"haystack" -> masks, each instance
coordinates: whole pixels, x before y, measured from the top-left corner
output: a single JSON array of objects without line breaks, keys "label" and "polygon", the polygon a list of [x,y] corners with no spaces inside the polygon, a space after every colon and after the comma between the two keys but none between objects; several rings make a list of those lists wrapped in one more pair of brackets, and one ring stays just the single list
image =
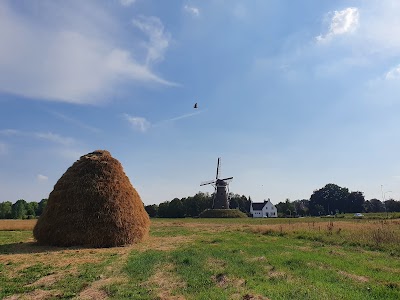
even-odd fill
[{"label": "haystack", "polygon": [[126,245],[140,241],[148,234],[150,221],[140,197],[125,174],[121,165],[108,151],[99,150],[83,156],[70,167],[57,182],[49,196],[47,205],[43,213],[40,217],[33,231],[34,236],[40,244],[59,246],[70,246],[109,247]]}]

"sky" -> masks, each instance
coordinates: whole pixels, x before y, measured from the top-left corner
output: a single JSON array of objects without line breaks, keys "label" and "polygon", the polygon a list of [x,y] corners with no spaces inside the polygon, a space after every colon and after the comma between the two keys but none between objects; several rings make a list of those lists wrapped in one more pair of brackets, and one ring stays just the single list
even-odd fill
[{"label": "sky", "polygon": [[213,192],[212,186],[200,186],[201,182],[215,178],[217,158],[221,156],[221,177],[234,177],[230,185],[230,192],[251,196],[253,202],[270,198],[274,204],[286,200],[308,199],[314,191],[331,182],[354,191],[362,191],[367,199],[400,199],[400,34],[400,0],[345,1],[293,0],[193,0],[189,1],[117,0],[91,1],[31,0],[1,0],[0,5],[0,201],[39,201],[49,195],[58,179],[80,156],[98,149],[107,149],[119,162],[146,206],[193,195],[198,192]]}]

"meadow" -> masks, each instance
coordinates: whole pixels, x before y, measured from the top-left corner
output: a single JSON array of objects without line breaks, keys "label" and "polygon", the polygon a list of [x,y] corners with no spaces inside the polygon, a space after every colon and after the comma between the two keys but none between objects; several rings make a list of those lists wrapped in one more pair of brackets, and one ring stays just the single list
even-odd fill
[{"label": "meadow", "polygon": [[189,219],[152,219],[150,235],[144,242],[133,246],[100,249],[79,247],[67,248],[40,246],[34,242],[31,232],[36,220],[0,220],[0,299],[245,299],[400,299],[400,219],[341,219],[307,218],[285,219]]}]

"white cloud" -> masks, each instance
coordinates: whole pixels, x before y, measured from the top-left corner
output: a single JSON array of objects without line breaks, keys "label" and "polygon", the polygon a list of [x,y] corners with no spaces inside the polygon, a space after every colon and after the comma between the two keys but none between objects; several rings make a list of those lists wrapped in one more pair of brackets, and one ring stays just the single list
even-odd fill
[{"label": "white cloud", "polygon": [[162,23],[159,18],[153,16],[149,17],[144,16],[140,16],[132,20],[133,25],[135,26],[148,36],[148,42],[144,44],[147,49],[146,65],[149,65],[164,59],[164,53],[168,47],[170,40],[170,34],[164,31],[164,27]]},{"label": "white cloud", "polygon": [[[80,28],[80,22],[65,21],[63,18],[53,26],[43,26],[39,18],[31,18],[16,13],[12,6],[12,2],[0,1],[0,8],[0,72],[0,91],[27,97],[81,104],[94,104],[105,101],[113,92],[115,85],[126,82],[141,84],[152,84],[175,85],[153,73],[149,63],[154,63],[163,59],[164,53],[168,46],[169,35],[164,33],[161,21],[156,18],[147,19],[144,17],[137,22],[138,26],[149,35],[150,40],[147,44],[147,58],[142,62],[135,60],[131,54],[132,49],[125,49],[118,46],[115,42],[114,37],[107,35],[110,27],[110,18],[99,18],[95,26],[83,20]],[[70,19],[84,19],[85,15],[79,17],[80,9],[63,12],[70,15]],[[52,14],[54,10],[42,9],[42,19],[46,19],[47,14]],[[35,7],[35,13],[41,9]],[[44,6],[46,2],[39,4]]]},{"label": "white cloud", "polygon": [[184,5],[183,10],[184,8],[184,11],[196,17],[198,17],[200,15],[200,11],[198,7],[188,5]]},{"label": "white cloud", "polygon": [[400,64],[390,70],[385,74],[385,79],[388,80],[400,79]]},{"label": "white cloud", "polygon": [[135,0],[120,0],[120,4],[127,7],[128,6],[134,5],[133,4],[137,1]]},{"label": "white cloud", "polygon": [[125,119],[131,124],[133,128],[137,130],[142,132],[146,132],[151,126],[151,123],[144,118],[143,117],[139,117],[131,116],[127,114],[124,114]]},{"label": "white cloud", "polygon": [[40,139],[47,140],[54,143],[65,145],[70,145],[74,143],[76,141],[72,138],[68,137],[64,137],[60,135],[52,133],[53,132],[41,133],[40,132],[34,134],[35,137]]},{"label": "white cloud", "polygon": [[331,12],[330,15],[332,15],[330,22],[329,30],[325,35],[320,35],[316,37],[317,41],[322,42],[331,40],[334,36],[341,35],[353,32],[356,30],[359,24],[359,9],[354,7],[350,7],[343,10]]},{"label": "white cloud", "polygon": [[40,182],[44,182],[48,181],[48,177],[44,175],[40,174],[37,175],[37,180]]}]

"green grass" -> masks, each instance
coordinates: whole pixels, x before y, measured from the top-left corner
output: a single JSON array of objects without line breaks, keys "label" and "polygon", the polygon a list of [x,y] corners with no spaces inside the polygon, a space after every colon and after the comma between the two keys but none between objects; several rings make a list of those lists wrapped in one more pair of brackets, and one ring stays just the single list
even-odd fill
[{"label": "green grass", "polygon": [[[27,285],[49,274],[64,272],[64,276],[52,285],[43,289],[56,290],[60,293],[52,298],[72,298],[96,281],[111,268],[120,264],[120,271],[112,271],[110,276],[124,277],[124,281],[110,282],[101,288],[112,299],[160,299],[180,296],[189,299],[238,299],[261,296],[275,299],[400,299],[400,272],[399,245],[393,242],[400,238],[400,221],[385,222],[370,220],[334,220],[333,229],[329,229],[330,219],[250,219],[152,219],[151,239],[146,246],[132,246],[123,260],[117,252],[94,249],[83,253],[87,259],[99,258],[95,261],[74,265],[61,266],[35,262],[35,257],[47,255],[43,253],[24,254],[33,261],[29,266],[22,267],[23,262],[13,261],[12,246],[31,238],[31,233],[14,231],[0,232],[0,249],[9,249],[0,254],[0,298],[16,294],[26,294],[35,289]],[[76,257],[75,250],[54,250],[48,255],[66,260]],[[367,242],[370,230],[388,230],[388,234],[378,237],[376,241]],[[177,243],[167,247],[161,247],[169,238]],[[74,267],[76,272],[70,272]]]}]

